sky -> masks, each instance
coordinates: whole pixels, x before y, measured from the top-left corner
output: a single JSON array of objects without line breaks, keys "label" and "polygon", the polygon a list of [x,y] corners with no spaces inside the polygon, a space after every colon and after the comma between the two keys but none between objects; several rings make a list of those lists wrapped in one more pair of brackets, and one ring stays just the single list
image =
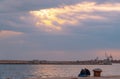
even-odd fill
[{"label": "sky", "polygon": [[101,60],[105,58],[105,51],[109,57],[109,55],[113,55],[113,59],[120,59],[120,0],[0,0],[0,60],[32,60],[36,59],[41,60],[89,60],[94,59],[98,56]]}]

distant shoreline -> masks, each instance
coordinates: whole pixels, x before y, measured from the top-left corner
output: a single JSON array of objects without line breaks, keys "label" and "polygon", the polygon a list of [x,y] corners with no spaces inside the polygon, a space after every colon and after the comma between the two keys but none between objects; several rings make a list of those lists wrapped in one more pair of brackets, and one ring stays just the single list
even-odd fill
[{"label": "distant shoreline", "polygon": [[[30,60],[32,61],[28,60],[30,61],[24,60],[0,60],[0,64],[23,64],[36,65],[113,65],[109,63],[104,63],[104,60],[94,61],[94,60],[80,61],[53,61],[39,60]],[[114,63],[113,61],[112,63]]]}]

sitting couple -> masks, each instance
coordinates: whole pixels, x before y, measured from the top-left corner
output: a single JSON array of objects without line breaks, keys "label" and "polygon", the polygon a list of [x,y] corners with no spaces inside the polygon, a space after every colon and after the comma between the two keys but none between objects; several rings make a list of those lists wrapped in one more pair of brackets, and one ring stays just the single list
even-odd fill
[{"label": "sitting couple", "polygon": [[86,77],[90,76],[90,71],[89,70],[85,68],[84,70],[83,68],[78,76],[79,77]]}]

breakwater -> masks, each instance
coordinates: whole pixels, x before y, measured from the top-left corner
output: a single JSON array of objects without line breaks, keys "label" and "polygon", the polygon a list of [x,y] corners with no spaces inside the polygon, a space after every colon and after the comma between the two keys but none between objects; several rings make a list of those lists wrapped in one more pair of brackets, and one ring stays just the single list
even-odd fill
[{"label": "breakwater", "polygon": [[[100,60],[96,61],[94,60],[80,61],[76,60],[78,61],[54,61],[40,60],[0,60],[0,64],[50,64],[57,65],[55,64],[60,65],[58,64],[62,65],[66,64],[64,65],[112,65],[110,64],[116,62],[114,61],[113,61],[109,62],[111,61]],[[118,62],[117,61],[117,63],[118,63]]]}]

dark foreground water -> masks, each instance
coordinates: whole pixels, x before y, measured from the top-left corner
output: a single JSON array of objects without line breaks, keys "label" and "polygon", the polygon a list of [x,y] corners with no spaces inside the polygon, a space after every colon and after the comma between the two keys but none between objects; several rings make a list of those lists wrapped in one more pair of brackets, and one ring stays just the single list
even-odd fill
[{"label": "dark foreground water", "polygon": [[49,77],[68,77],[77,76],[82,68],[88,68],[91,72],[91,76],[93,75],[93,71],[91,71],[95,68],[101,68],[103,71],[101,75],[104,76],[119,75],[120,75],[120,64],[115,64],[111,65],[0,65],[0,79],[4,79],[8,78],[15,79],[26,79],[32,77],[30,78],[35,77],[40,77],[44,78]]}]

